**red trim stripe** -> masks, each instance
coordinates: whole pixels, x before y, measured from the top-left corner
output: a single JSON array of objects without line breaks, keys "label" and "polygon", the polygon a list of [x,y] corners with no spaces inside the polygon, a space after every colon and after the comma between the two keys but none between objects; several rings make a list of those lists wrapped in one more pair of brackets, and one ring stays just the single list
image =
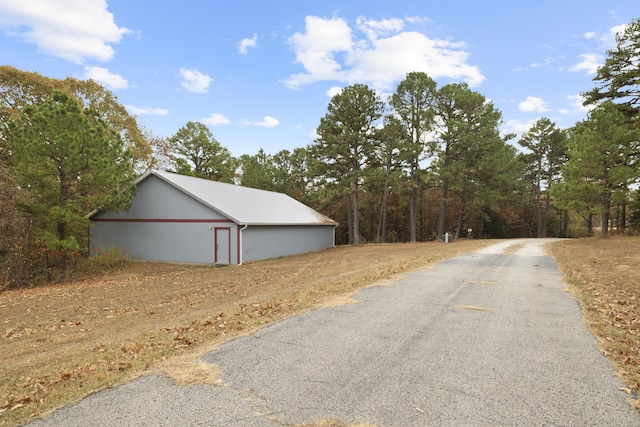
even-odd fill
[{"label": "red trim stripe", "polygon": [[96,218],[91,220],[95,222],[119,222],[123,223],[127,222],[138,223],[233,223],[233,220],[223,219],[164,219],[160,218],[156,219],[134,219],[112,218]]}]

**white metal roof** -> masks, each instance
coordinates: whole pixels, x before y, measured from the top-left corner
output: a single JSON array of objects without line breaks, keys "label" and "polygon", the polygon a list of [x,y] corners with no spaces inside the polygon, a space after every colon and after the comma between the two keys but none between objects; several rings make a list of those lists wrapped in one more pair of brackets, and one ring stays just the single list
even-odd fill
[{"label": "white metal roof", "polygon": [[285,194],[246,187],[167,172],[150,171],[137,180],[136,185],[153,175],[154,175],[240,225],[337,225],[336,222]]}]

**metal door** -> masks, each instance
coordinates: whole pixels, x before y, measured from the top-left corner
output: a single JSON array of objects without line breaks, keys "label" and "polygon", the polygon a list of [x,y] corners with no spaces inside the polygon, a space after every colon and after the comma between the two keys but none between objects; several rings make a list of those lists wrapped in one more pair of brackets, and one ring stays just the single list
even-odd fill
[{"label": "metal door", "polygon": [[214,262],[217,264],[230,264],[230,228],[217,228],[216,226],[214,234]]}]

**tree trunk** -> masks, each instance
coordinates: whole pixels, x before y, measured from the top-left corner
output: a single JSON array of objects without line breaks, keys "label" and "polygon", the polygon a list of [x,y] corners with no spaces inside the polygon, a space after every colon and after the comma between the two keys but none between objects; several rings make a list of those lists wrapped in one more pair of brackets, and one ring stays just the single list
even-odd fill
[{"label": "tree trunk", "polygon": [[385,178],[384,188],[382,201],[378,227],[377,234],[377,239],[376,239],[378,243],[384,243],[386,239],[387,213],[388,197],[389,189],[388,191],[389,181],[389,169],[387,166],[387,170]]},{"label": "tree trunk", "polygon": [[353,195],[353,245],[360,245],[359,220],[359,203],[358,190],[358,186],[357,182],[354,182],[353,187],[354,188]]},{"label": "tree trunk", "polygon": [[463,223],[463,219],[465,211],[466,205],[466,185],[465,185],[462,192],[460,205],[458,219],[456,228],[455,233],[455,239],[459,239],[460,237]]},{"label": "tree trunk", "polygon": [[608,237],[609,220],[610,216],[611,198],[611,194],[609,190],[607,190],[603,193],[602,208],[602,220],[601,225],[602,237]]},{"label": "tree trunk", "polygon": [[441,198],[440,202],[440,206],[438,226],[438,238],[443,238],[445,231],[445,226],[446,214],[448,191],[449,182],[448,178],[444,178],[443,181]]},{"label": "tree trunk", "polygon": [[551,208],[551,198],[550,193],[548,187],[545,196],[545,208],[544,215],[542,219],[542,237],[547,237],[547,224]]},{"label": "tree trunk", "polygon": [[[539,238],[543,237],[542,226],[542,208],[541,185],[541,181],[540,172],[538,172],[536,180],[536,220],[537,226],[536,237]],[[541,159],[538,162],[538,171],[540,171],[542,167],[541,164]]]},{"label": "tree trunk", "polygon": [[410,202],[410,242],[417,242],[417,214],[419,179],[416,168],[413,173],[413,179],[411,191]]},{"label": "tree trunk", "polygon": [[348,239],[348,244],[352,244],[353,242],[353,226],[352,215],[353,217],[352,210],[352,196],[349,192],[346,196],[347,213],[347,217]]}]

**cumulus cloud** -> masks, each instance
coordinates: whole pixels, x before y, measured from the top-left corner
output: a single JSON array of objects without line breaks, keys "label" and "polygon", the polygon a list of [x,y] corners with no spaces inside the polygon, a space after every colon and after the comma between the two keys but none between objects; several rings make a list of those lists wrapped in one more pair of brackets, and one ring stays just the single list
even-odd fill
[{"label": "cumulus cloud", "polygon": [[107,61],[112,59],[115,52],[112,45],[119,42],[123,36],[132,32],[126,28],[117,26],[112,15],[107,9],[106,0],[32,0],[26,1],[0,0],[0,26],[8,35],[17,37],[28,43],[35,44],[42,52],[79,64],[88,59]]},{"label": "cumulus cloud", "polygon": [[507,120],[504,125],[502,129],[504,133],[514,133],[518,137],[524,133],[529,131],[531,127],[535,124],[535,120],[524,121],[518,120]]},{"label": "cumulus cloud", "polygon": [[519,110],[523,112],[544,112],[548,111],[547,105],[545,101],[538,97],[534,97],[528,96],[525,101],[520,102],[519,106]]},{"label": "cumulus cloud", "polygon": [[333,86],[335,87],[331,87],[326,93],[329,98],[333,98],[336,95],[341,93],[343,89],[344,88],[337,86]]},{"label": "cumulus cloud", "polygon": [[596,74],[598,67],[602,65],[604,61],[603,55],[597,54],[582,54],[577,57],[581,60],[576,64],[568,69],[569,71],[576,72],[580,72],[584,71],[588,75]]},{"label": "cumulus cloud", "polygon": [[601,33],[591,32],[587,32],[583,34],[584,39],[596,44],[591,50],[578,56],[578,62],[567,69],[571,72],[583,72],[588,75],[595,75],[599,67],[604,63],[605,58],[604,51],[615,49],[616,45],[616,36],[623,33],[629,24],[624,24],[612,27],[607,32]]},{"label": "cumulus cloud", "polygon": [[337,81],[348,84],[359,83],[368,83],[378,90],[390,89],[396,81],[402,80],[410,71],[423,71],[433,78],[445,78],[466,82],[471,86],[478,86],[485,78],[479,68],[468,63],[469,57],[465,43],[448,40],[432,39],[417,31],[406,30],[406,26],[416,22],[415,18],[402,20],[397,18],[378,21],[359,17],[353,30],[345,20],[337,17],[325,18],[314,16],[307,16],[305,20],[305,31],[296,33],[287,40],[296,56],[296,62],[304,66],[305,72],[289,76],[284,82],[287,87],[294,88],[320,81]]},{"label": "cumulus cloud", "polygon": [[264,116],[263,120],[254,124],[257,126],[261,126],[262,127],[269,128],[274,127],[279,125],[279,120],[270,116]]},{"label": "cumulus cloud", "polygon": [[251,48],[255,48],[257,44],[257,38],[258,38],[257,34],[253,34],[253,37],[250,39],[246,38],[241,40],[238,44],[238,52],[241,54],[245,55],[248,53],[248,49]]},{"label": "cumulus cloud", "polygon": [[582,114],[587,112],[596,107],[596,105],[583,106],[584,98],[582,95],[570,95],[565,98],[569,104],[571,108],[569,112],[574,112]]},{"label": "cumulus cloud", "polygon": [[91,66],[87,66],[85,69],[85,76],[87,79],[91,79],[97,82],[101,83],[110,88],[115,89],[123,89],[128,88],[128,82],[121,75],[110,73],[108,69],[100,67]]},{"label": "cumulus cloud", "polygon": [[210,116],[201,120],[202,123],[213,126],[224,125],[229,124],[230,120],[225,116],[221,114],[217,113],[212,113]]},{"label": "cumulus cloud", "polygon": [[383,35],[393,34],[401,31],[404,27],[404,20],[396,18],[390,19],[384,19],[379,21],[368,19],[364,17],[358,17],[356,23],[356,27],[367,36],[368,40],[374,40]]},{"label": "cumulus cloud", "polygon": [[262,121],[257,122],[253,122],[247,119],[240,119],[240,126],[258,126],[268,128],[276,127],[280,124],[279,120],[270,116],[264,116]]},{"label": "cumulus cloud", "polygon": [[135,115],[150,115],[163,116],[168,114],[169,110],[161,108],[156,108],[142,107],[142,108],[131,105],[126,105],[125,108],[130,112]]},{"label": "cumulus cloud", "polygon": [[200,93],[206,93],[213,79],[211,77],[196,70],[181,68],[180,70],[181,82],[181,86],[187,90],[191,92]]}]

